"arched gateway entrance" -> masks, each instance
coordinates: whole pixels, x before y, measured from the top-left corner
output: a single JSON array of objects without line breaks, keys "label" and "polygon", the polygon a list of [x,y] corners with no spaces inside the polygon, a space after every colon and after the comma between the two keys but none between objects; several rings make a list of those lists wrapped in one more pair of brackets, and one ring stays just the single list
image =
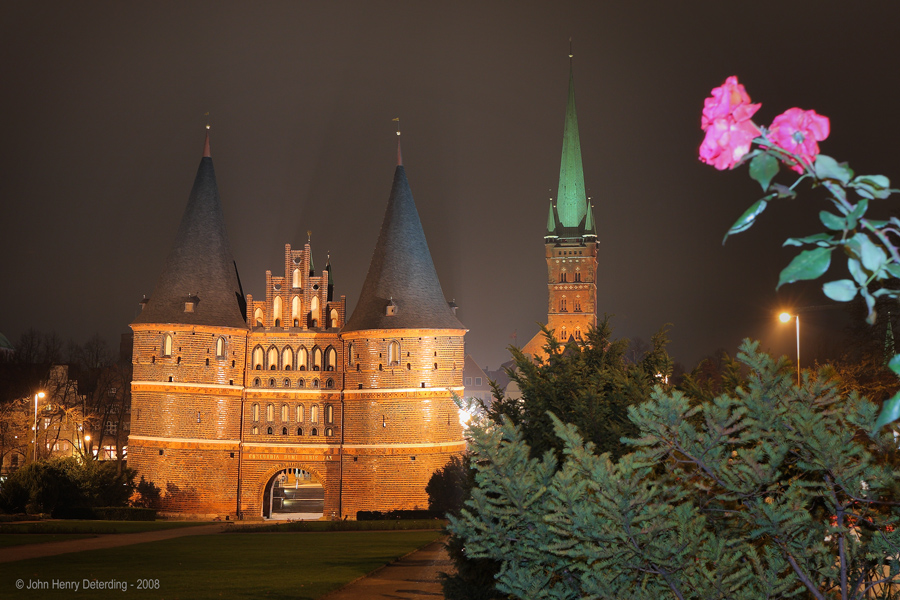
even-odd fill
[{"label": "arched gateway entrance", "polygon": [[312,474],[300,468],[284,468],[275,473],[266,484],[263,497],[262,516],[266,518],[278,520],[314,520],[322,517],[324,510],[324,488]]}]

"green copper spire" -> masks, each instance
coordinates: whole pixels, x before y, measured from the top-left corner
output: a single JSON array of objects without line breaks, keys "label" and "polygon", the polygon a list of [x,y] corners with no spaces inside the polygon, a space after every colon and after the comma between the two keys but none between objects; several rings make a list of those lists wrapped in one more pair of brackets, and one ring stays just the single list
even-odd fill
[{"label": "green copper spire", "polygon": [[595,222],[593,216],[593,210],[592,203],[588,201],[587,213],[585,223],[585,236],[591,236],[596,237]]},{"label": "green copper spire", "polygon": [[557,212],[560,223],[563,227],[579,227],[586,215],[587,208],[580,143],[574,92],[574,77],[570,56],[570,74],[562,153],[557,201]]},{"label": "green copper spire", "polygon": [[551,236],[555,237],[556,226],[556,222],[554,217],[553,204],[551,199],[549,209],[547,224],[547,236]]}]

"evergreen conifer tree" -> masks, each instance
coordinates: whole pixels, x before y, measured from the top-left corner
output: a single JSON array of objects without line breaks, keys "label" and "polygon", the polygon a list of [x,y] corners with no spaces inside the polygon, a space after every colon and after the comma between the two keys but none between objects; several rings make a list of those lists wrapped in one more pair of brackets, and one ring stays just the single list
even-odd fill
[{"label": "evergreen conifer tree", "polygon": [[800,387],[787,360],[775,360],[757,350],[758,344],[745,342],[737,358],[750,370],[745,383],[710,400],[691,400],[684,393],[657,387],[647,401],[630,407],[629,418],[638,432],[627,444],[634,450],[616,460],[610,451],[601,452],[576,426],[549,415],[561,451],[551,444],[540,454],[531,446],[524,426],[505,416],[500,424],[486,420],[471,428],[476,483],[466,509],[450,521],[450,531],[464,543],[467,557],[497,560],[496,590],[521,599],[627,598],[742,599],[810,597],[818,599],[900,598],[900,531],[896,530],[900,505],[894,463],[897,443],[890,432],[870,437],[878,407],[855,393],[843,394],[830,369],[806,374]]}]

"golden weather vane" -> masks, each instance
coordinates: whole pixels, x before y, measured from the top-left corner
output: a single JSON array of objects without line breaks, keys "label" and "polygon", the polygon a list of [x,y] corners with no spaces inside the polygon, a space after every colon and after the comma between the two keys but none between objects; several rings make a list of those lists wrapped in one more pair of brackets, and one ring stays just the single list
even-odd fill
[{"label": "golden weather vane", "polygon": [[400,118],[398,117],[395,118],[391,120],[398,123],[397,124],[397,129],[396,133],[399,137],[401,135],[400,126]]},{"label": "golden weather vane", "polygon": [[209,130],[210,128],[210,113],[208,110],[205,114],[206,118],[206,129]]}]

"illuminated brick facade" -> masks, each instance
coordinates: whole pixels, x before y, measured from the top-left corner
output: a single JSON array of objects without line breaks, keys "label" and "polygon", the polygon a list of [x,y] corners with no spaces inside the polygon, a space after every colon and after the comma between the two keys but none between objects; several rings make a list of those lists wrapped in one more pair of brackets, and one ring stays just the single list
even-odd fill
[{"label": "illuminated brick facade", "polygon": [[296,487],[313,486],[322,496],[320,512],[327,518],[355,518],[357,511],[427,508],[426,484],[433,472],[466,448],[453,393],[462,394],[465,332],[441,292],[402,166],[398,166],[378,244],[355,314],[347,320],[345,296],[335,299],[330,262],[320,273],[315,270],[309,242],[300,251],[286,245],[283,276],[267,272],[264,300],[243,294],[227,241],[207,145],[176,243],[152,296],[134,323],[134,370],[129,465],[162,489],[162,511],[190,515],[249,518],[271,515],[277,480],[294,481]]}]

